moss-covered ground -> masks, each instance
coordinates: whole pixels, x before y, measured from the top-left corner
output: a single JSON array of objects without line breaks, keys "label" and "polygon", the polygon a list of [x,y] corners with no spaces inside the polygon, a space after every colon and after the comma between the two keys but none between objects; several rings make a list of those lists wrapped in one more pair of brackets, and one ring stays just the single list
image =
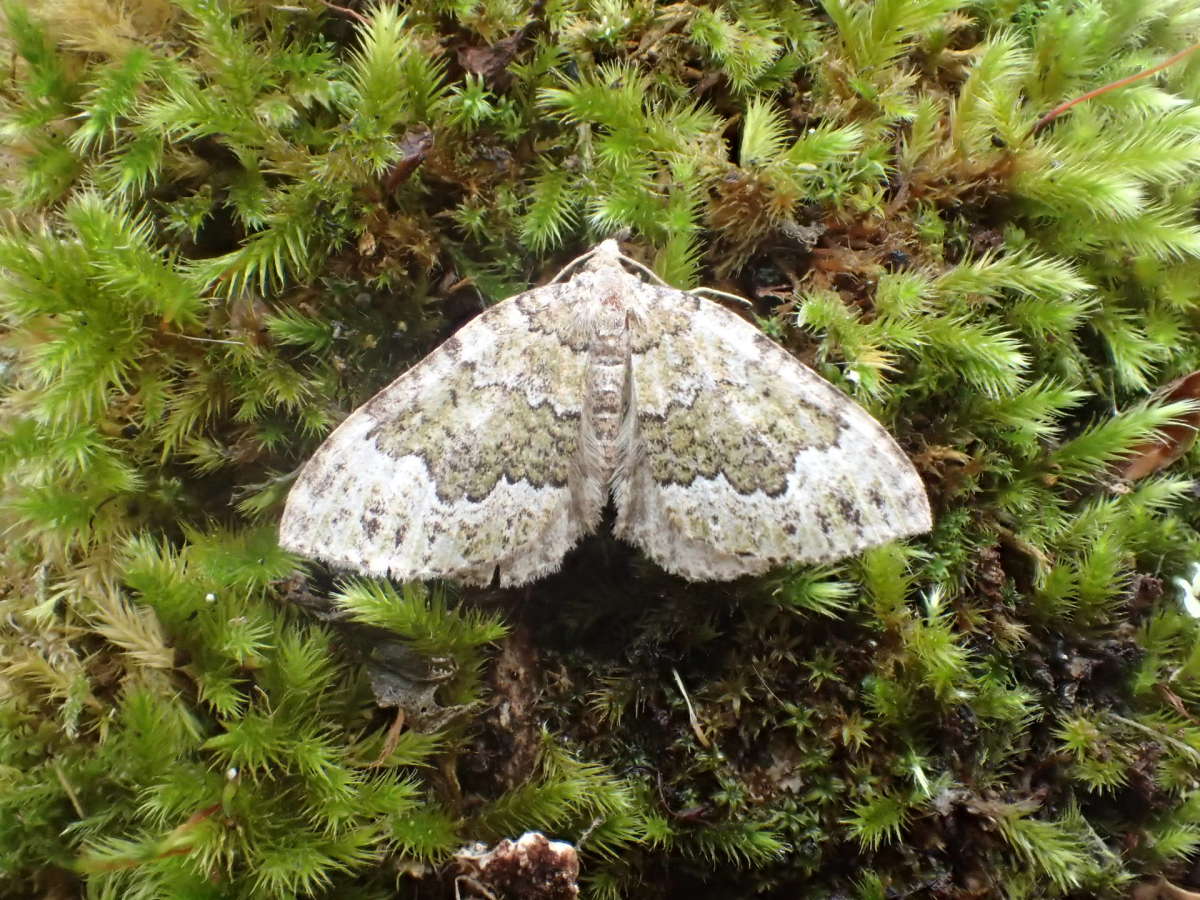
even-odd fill
[{"label": "moss-covered ground", "polygon": [[[0,894],[9,898],[451,897],[457,848],[537,829],[578,844],[587,898],[1181,897],[1200,888],[1200,506],[1197,502],[1200,341],[1200,53],[1038,121],[1062,103],[1162,63],[1200,39],[1200,6],[1186,0],[850,0],[651,3],[647,0],[447,0],[379,6],[245,0],[6,0],[0,25]],[[514,593],[345,578],[278,549],[275,526],[294,471],[342,417],[487,305],[540,281],[601,238],[611,235],[673,285],[713,287],[751,299],[743,313],[883,420],[920,469],[936,512],[933,533],[837,564],[721,585],[671,579],[606,534],[585,541],[556,576]]]}]

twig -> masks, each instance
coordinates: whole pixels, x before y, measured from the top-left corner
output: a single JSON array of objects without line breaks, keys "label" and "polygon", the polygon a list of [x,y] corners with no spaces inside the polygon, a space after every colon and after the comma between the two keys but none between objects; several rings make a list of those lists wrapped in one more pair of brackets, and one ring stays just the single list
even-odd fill
[{"label": "twig", "polygon": [[704,733],[694,708],[682,681],[681,677],[676,669],[672,668],[672,674],[685,702],[691,727],[697,739],[703,747],[708,748],[711,746],[709,741]]},{"label": "twig", "polygon": [[175,337],[196,342],[223,344],[244,346],[245,342],[234,340],[204,338],[171,332],[163,332],[164,334]]},{"label": "twig", "polygon": [[1029,135],[1034,135],[1043,127],[1073,106],[1108,92],[1150,76],[1170,66],[1200,48],[1200,41],[1173,55],[1158,65],[1102,86],[1057,106],[1037,121],[1030,130]]},{"label": "twig", "polygon": [[1195,761],[1200,761],[1200,752],[1183,741],[1137,721],[1109,711],[1107,716],[1117,722],[1142,731],[1174,747],[1189,756]]},{"label": "twig", "polygon": [[73,787],[68,781],[60,765],[56,761],[52,767],[59,782],[70,801],[80,819],[86,818],[86,816],[76,792]]},{"label": "twig", "polygon": [[404,707],[398,707],[396,716],[386,734],[378,758],[367,766],[367,768],[376,768],[384,766],[387,760],[398,745],[406,718]]},{"label": "twig", "polygon": [[370,21],[365,17],[359,13],[351,9],[337,5],[327,0],[321,0],[324,6],[333,11],[339,12],[352,18],[364,25],[369,25]]}]

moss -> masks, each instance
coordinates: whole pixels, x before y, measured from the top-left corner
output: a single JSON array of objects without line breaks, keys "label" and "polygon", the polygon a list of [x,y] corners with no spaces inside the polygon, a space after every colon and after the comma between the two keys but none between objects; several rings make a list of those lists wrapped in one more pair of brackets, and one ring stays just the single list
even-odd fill
[{"label": "moss", "polygon": [[[1165,469],[1123,483],[1120,462],[1185,433],[1196,401],[1156,388],[1200,367],[1197,57],[1034,125],[1057,104],[1165,60],[1195,36],[1186,4],[826,0],[818,6],[759,0],[725,4],[436,2],[407,8],[144,0],[121,7],[34,0],[4,6],[0,269],[0,528],[0,873],[4,894],[111,892],[127,896],[447,895],[456,848],[539,828],[580,844],[585,891],[592,897],[962,894],[1125,896],[1132,881],[1161,875],[1190,888],[1200,836],[1200,635],[1173,582],[1199,559],[1193,449]],[[750,296],[761,327],[871,408],[918,462],[938,511],[931,536],[838,565],[727,585],[689,585],[667,577],[608,536],[585,542],[558,575],[515,597],[332,578],[277,548],[273,529],[291,473],[341,417],[490,301],[526,287],[596,240],[621,231],[667,281]]]}]

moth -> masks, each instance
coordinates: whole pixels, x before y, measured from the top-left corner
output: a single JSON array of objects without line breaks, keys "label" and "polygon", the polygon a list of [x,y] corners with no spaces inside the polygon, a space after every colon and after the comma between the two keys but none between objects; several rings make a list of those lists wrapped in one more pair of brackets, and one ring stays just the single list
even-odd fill
[{"label": "moth", "polygon": [[931,528],[930,504],[918,472],[887,431],[863,409],[731,310],[701,296],[642,280],[611,239],[577,261],[572,277],[516,295],[483,312],[343,421],[303,467],[287,499],[280,530],[281,546],[339,567],[402,580],[444,578],[471,585],[519,586],[558,570],[567,551],[599,526],[607,503],[615,504],[614,534],[635,545],[662,568],[690,580],[728,580],[783,564],[829,562]]}]

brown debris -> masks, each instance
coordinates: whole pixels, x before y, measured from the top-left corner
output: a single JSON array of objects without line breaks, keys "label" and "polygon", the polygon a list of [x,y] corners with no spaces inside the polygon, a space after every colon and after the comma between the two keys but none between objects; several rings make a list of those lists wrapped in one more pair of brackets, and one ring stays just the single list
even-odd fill
[{"label": "brown debris", "polygon": [[[1119,478],[1126,481],[1135,481],[1166,468],[1182,457],[1194,444],[1200,423],[1200,409],[1159,429],[1157,437],[1136,447],[1128,459],[1121,464],[1117,473]],[[1154,394],[1154,399],[1165,402],[1185,400],[1200,400],[1200,370],[1170,382]]]},{"label": "brown debris", "polygon": [[1131,617],[1136,618],[1146,615],[1154,608],[1165,592],[1164,583],[1161,578],[1143,573],[1136,573],[1130,583],[1129,592],[1130,596],[1129,607]]},{"label": "brown debris", "polygon": [[1183,701],[1177,694],[1172,691],[1168,685],[1162,682],[1158,682],[1153,687],[1156,694],[1180,716],[1196,724],[1200,724],[1196,717],[1188,710]]},{"label": "brown debris", "polygon": [[389,195],[412,176],[416,169],[427,157],[434,144],[433,134],[427,125],[419,124],[409,129],[399,142],[400,156],[388,172],[383,185],[385,194]]},{"label": "brown debris", "polygon": [[1160,877],[1152,881],[1144,882],[1135,887],[1130,894],[1131,900],[1200,900],[1200,893],[1185,890]]},{"label": "brown debris", "polygon": [[576,847],[566,842],[549,840],[539,832],[527,832],[517,840],[503,839],[491,849],[479,843],[464,848],[453,856],[461,871],[455,882],[456,900],[574,900],[578,895],[579,862]]},{"label": "brown debris", "polygon": [[503,90],[509,79],[506,69],[516,55],[520,43],[525,35],[525,29],[521,29],[512,35],[489,46],[479,47],[460,47],[457,52],[457,61],[465,72],[479,76],[492,89]]},{"label": "brown debris", "polygon": [[1003,599],[1003,587],[1007,578],[1003,565],[1001,553],[997,546],[983,547],[978,554],[978,561],[975,570],[976,582],[979,592],[990,599],[998,601]]},{"label": "brown debris", "polygon": [[535,647],[527,628],[522,626],[516,628],[504,642],[490,677],[492,691],[491,708],[486,717],[496,725],[488,733],[498,745],[490,748],[492,752],[487,754],[490,769],[500,783],[511,788],[526,782],[536,763],[540,749],[540,722],[536,708],[540,693],[539,663]]}]

